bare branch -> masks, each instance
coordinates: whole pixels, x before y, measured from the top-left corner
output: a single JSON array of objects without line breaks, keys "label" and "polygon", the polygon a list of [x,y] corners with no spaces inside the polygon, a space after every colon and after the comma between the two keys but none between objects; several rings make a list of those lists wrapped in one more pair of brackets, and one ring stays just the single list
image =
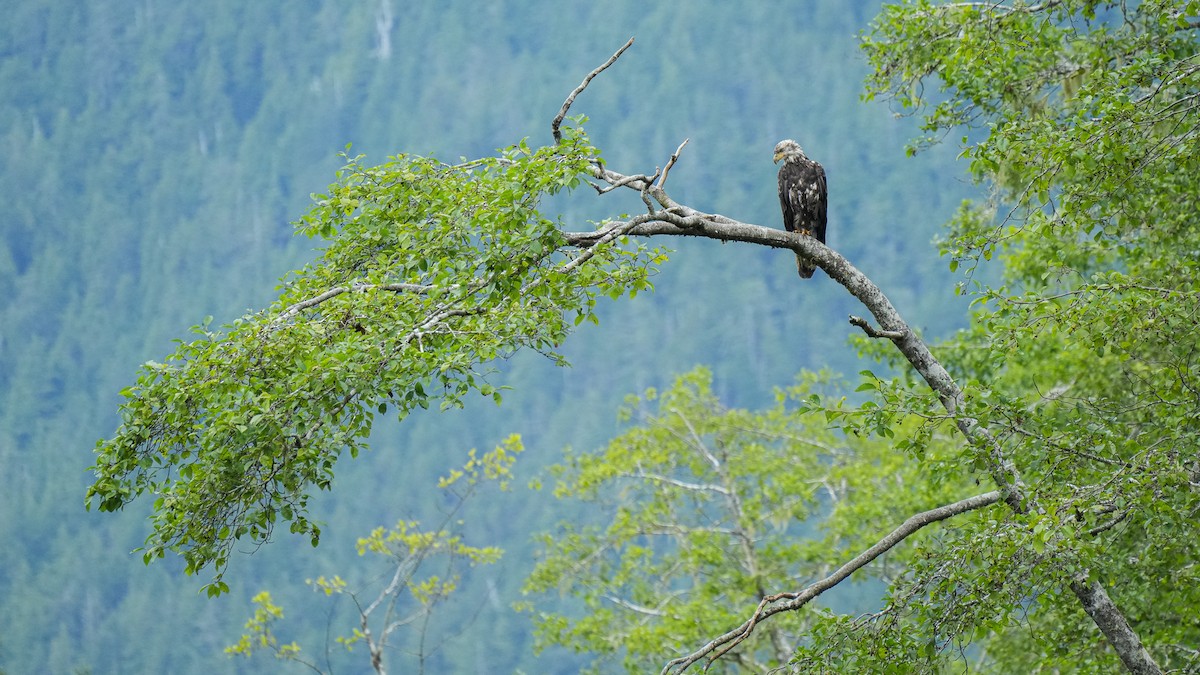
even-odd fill
[{"label": "bare branch", "polygon": [[624,177],[618,181],[602,188],[597,185],[592,184],[599,194],[604,194],[620,187],[628,186],[636,182],[647,185],[653,182],[652,177],[639,174]]},{"label": "bare branch", "polygon": [[277,317],[272,321],[272,325],[284,322],[303,311],[345,293],[353,291],[358,292],[365,292],[371,290],[381,290],[395,292],[403,292],[424,293],[432,290],[433,286],[400,283],[392,284],[354,284],[348,287],[342,286],[333,288],[306,300],[295,303],[287,308]]},{"label": "bare branch", "polygon": [[1003,496],[1000,491],[993,491],[911,516],[901,525],[874,545],[845,564],[831,575],[810,585],[801,591],[792,593],[781,593],[764,597],[751,618],[737,628],[716,638],[689,655],[672,660],[661,671],[663,675],[674,672],[681,673],[692,665],[706,659],[710,663],[726,653],[748,637],[760,621],[780,612],[795,611],[845,579],[917,531],[930,524],[997,503]]},{"label": "bare branch", "polygon": [[638,473],[634,476],[654,482],[668,484],[685,490],[694,491],[710,491],[725,495],[730,494],[730,491],[720,485],[687,482],[658,474],[648,473],[639,469]]},{"label": "bare branch", "polygon": [[677,148],[675,152],[671,156],[662,171],[661,176],[658,181],[658,188],[663,188],[667,179],[668,173],[678,159],[682,149],[686,146],[690,139],[685,139]]},{"label": "bare branch", "polygon": [[[970,442],[986,452],[989,471],[994,482],[1005,494],[1005,500],[1017,513],[1025,513],[1032,507],[1026,500],[1024,483],[1014,463],[990,432],[975,419],[963,414],[965,395],[920,337],[910,328],[879,287],[843,256],[815,239],[775,229],[741,222],[716,214],[705,214],[675,202],[659,187],[639,185],[635,180],[625,187],[647,191],[664,207],[635,225],[633,220],[623,223],[623,233],[632,236],[696,236],[725,241],[736,241],[792,250],[805,257],[848,291],[869,310],[879,325],[879,332],[893,340],[897,348],[937,395],[959,429]],[[568,244],[585,248],[595,245],[599,232],[563,232]],[[624,179],[625,175],[598,167],[595,175],[610,184]]]},{"label": "bare branch", "polygon": [[884,330],[878,329],[871,325],[867,320],[857,316],[851,315],[849,318],[849,323],[862,329],[867,336],[873,338],[885,338],[893,340],[899,340],[905,336],[904,332],[896,330]]},{"label": "bare branch", "polygon": [[604,598],[615,604],[635,612],[641,614],[657,617],[665,616],[665,613],[660,610],[636,604],[618,597],[605,594]]},{"label": "bare branch", "polygon": [[[613,186],[638,190],[650,213],[595,233],[562,233],[569,245],[587,249],[622,235],[641,236],[665,235],[706,237],[723,241],[741,241],[791,250],[819,267],[869,309],[880,327],[874,328],[864,320],[850,320],[873,337],[888,337],[934,392],[962,434],[984,454],[990,474],[999,491],[988,495],[1003,500],[1017,514],[1037,512],[1043,507],[1029,494],[1013,459],[990,431],[964,412],[966,395],[917,334],[911,330],[878,286],[841,255],[812,238],[747,224],[719,215],[702,213],[673,201],[653,178],[628,177],[595,163],[591,168],[593,176]],[[1085,610],[1119,652],[1125,665],[1133,672],[1160,672],[1127,622],[1098,582],[1077,581],[1070,586]],[[558,127],[572,100],[598,72],[612,63],[630,43],[625,44],[606,64],[589,75],[568,98],[552,128],[559,139]],[[766,608],[755,614],[765,617],[798,600]],[[1048,0],[1035,8],[1039,12],[1060,4],[1060,0]],[[718,646],[715,640],[695,658],[700,659]],[[592,251],[585,251],[566,268],[583,262]],[[739,639],[737,631],[724,637],[725,641]],[[655,210],[651,198],[663,208]]]},{"label": "bare branch", "polygon": [[562,138],[560,127],[575,98],[584,91],[592,79],[615,62],[634,42],[634,38],[632,37],[606,61],[606,62],[589,73],[580,84],[568,95],[559,112],[552,122],[552,134],[556,143],[560,142]]}]

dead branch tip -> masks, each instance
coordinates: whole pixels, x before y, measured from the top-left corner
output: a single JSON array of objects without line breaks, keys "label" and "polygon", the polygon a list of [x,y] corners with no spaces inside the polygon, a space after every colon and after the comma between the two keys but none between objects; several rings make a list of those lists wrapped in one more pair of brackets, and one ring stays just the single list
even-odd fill
[{"label": "dead branch tip", "polygon": [[670,170],[678,159],[683,148],[686,146],[690,139],[685,139],[677,148],[675,152],[671,156],[665,166],[658,182],[658,187],[663,188],[669,172]]},{"label": "dead branch tip", "polygon": [[593,78],[613,64],[634,42],[634,38],[632,37],[604,63],[590,72],[578,86],[568,95],[559,112],[552,122],[552,133],[556,144],[560,142],[562,137],[560,127],[574,100],[588,85]]}]

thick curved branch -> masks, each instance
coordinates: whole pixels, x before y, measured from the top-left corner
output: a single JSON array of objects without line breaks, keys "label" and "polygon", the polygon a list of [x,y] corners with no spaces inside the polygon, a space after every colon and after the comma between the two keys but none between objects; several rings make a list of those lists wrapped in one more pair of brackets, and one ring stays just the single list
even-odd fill
[{"label": "thick curved branch", "polygon": [[[991,474],[998,487],[1005,493],[1005,500],[1019,512],[1025,512],[1024,486],[1014,465],[994,438],[972,418],[961,414],[964,394],[924,342],[907,324],[879,287],[843,256],[813,238],[776,229],[740,222],[721,215],[701,213],[673,201],[659,188],[632,181],[623,186],[648,192],[665,207],[647,217],[640,217],[644,222],[625,221],[617,226],[628,236],[694,236],[726,241],[734,241],[793,250],[823,269],[832,279],[844,287],[868,309],[880,327],[875,332],[890,339],[938,396],[946,410],[953,416],[958,427],[971,442],[984,449],[989,454]],[[564,237],[570,245],[587,248],[599,242],[610,230],[605,229],[595,232],[565,232]],[[612,183],[621,183],[626,177],[610,170],[597,168],[598,177]]]},{"label": "thick curved branch", "polygon": [[[863,319],[851,322],[869,331],[869,336],[890,338],[897,348],[937,395],[958,428],[971,443],[982,450],[988,458],[988,470],[1002,498],[1015,513],[1023,514],[1041,509],[1034,498],[1029,496],[1015,464],[996,438],[974,418],[963,413],[965,395],[919,336],[906,323],[879,287],[840,254],[812,238],[775,229],[744,223],[719,215],[702,213],[672,201],[662,188],[635,180],[624,183],[626,176],[597,166],[594,173],[599,179],[650,194],[664,209],[614,226],[628,236],[693,236],[791,249],[807,258],[845,288],[869,310],[879,324],[878,330]],[[1071,588],[1085,610],[1115,648],[1126,667],[1133,673],[1161,673],[1136,634],[1100,583],[1073,582]],[[586,249],[600,242],[611,229],[595,233],[564,232],[566,242]],[[773,611],[787,611],[788,602]],[[715,641],[736,634],[736,629]]]},{"label": "thick curved branch", "polygon": [[1002,497],[1001,491],[993,491],[911,516],[889,534],[848,562],[832,574],[798,592],[777,594],[764,597],[751,618],[737,628],[718,637],[689,655],[671,661],[662,669],[663,674],[682,671],[704,659],[712,661],[722,656],[748,637],[760,621],[780,612],[793,611],[810,602],[825,591],[833,587],[886,552],[917,531],[930,524],[997,503]]},{"label": "thick curved branch", "polygon": [[[587,248],[611,239],[614,228],[629,236],[694,236],[726,241],[736,241],[796,251],[821,268],[855,297],[871,312],[881,328],[870,327],[876,336],[890,339],[936,394],[965,437],[988,455],[990,473],[999,490],[997,494],[1016,514],[1038,510],[1037,502],[1025,494],[1025,486],[1013,462],[991,433],[973,418],[961,413],[966,396],[920,338],[906,323],[880,289],[844,257],[815,239],[779,230],[741,222],[715,214],[705,214],[673,202],[661,188],[632,181],[622,186],[651,193],[665,209],[640,218],[615,224],[597,232],[565,232],[564,237],[570,245]],[[1161,671],[1101,584],[1075,582],[1070,587],[1089,615],[1117,650],[1124,664],[1134,673],[1157,673]],[[697,652],[703,656],[738,636],[740,628],[718,638]],[[615,182],[625,180],[623,175],[597,167],[597,175]],[[763,610],[763,616],[796,608],[785,603]],[[855,325],[868,324],[861,318]]]}]

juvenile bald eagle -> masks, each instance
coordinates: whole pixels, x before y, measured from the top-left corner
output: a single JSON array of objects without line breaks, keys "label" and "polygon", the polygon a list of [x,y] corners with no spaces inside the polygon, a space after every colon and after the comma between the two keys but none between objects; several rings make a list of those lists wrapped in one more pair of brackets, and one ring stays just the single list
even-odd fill
[{"label": "juvenile bald eagle", "polygon": [[[774,160],[777,164],[782,158],[783,162],[778,174],[778,189],[785,229],[790,232],[797,232],[814,238],[824,244],[827,220],[827,188],[825,172],[821,165],[807,157],[799,144],[795,140],[787,139],[778,143],[774,149]],[[811,278],[815,270],[813,265],[797,254],[797,269],[801,278]]]}]

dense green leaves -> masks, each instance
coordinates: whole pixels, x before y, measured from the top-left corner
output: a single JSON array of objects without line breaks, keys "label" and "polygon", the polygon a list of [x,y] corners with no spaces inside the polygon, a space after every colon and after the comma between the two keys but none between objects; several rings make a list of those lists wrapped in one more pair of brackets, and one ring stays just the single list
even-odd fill
[{"label": "dense green leaves", "polygon": [[[636,416],[640,424],[613,440],[601,453],[568,454],[567,462],[556,469],[555,495],[594,504],[609,520],[589,525],[561,524],[561,531],[543,538],[546,555],[526,584],[531,593],[567,591],[583,600],[584,615],[572,620],[556,614],[541,615],[537,622],[542,640],[623,660],[627,670],[644,672],[661,667],[664,651],[691,647],[688,637],[721,632],[776,579],[793,577],[807,567],[805,548],[787,543],[814,510],[820,483],[810,477],[838,451],[829,435],[788,416],[782,407],[762,415],[722,408],[712,393],[709,373],[700,370],[681,377],[669,390],[631,399],[624,417]],[[768,641],[756,641],[740,658],[779,666],[791,655],[772,649]],[[803,623],[793,620],[771,629],[794,633]]]},{"label": "dense green leaves", "polygon": [[[937,352],[967,391],[959,415],[989,433],[997,445],[962,447],[943,441],[939,403],[906,373],[892,380],[864,372],[862,407],[804,396],[804,436],[832,437],[826,425],[840,426],[860,457],[885,447],[889,458],[847,463],[868,485],[891,487],[894,500],[868,499],[822,513],[810,484],[800,479],[839,465],[800,462],[770,417],[736,417],[741,427],[764,425],[757,441],[719,427],[737,416],[703,401],[683,428],[661,409],[644,430],[620,437],[598,463],[572,457],[564,474],[564,491],[602,502],[606,486],[619,485],[635,502],[615,507],[611,526],[572,529],[554,543],[544,588],[576,582],[568,572],[581,567],[606,586],[573,586],[592,613],[579,622],[545,614],[542,636],[582,649],[618,653],[636,667],[652,660],[648,650],[686,646],[728,626],[764,588],[761,579],[806,573],[819,555],[774,543],[739,559],[721,554],[731,532],[756,543],[800,529],[798,522],[820,512],[833,532],[860,547],[879,535],[880,524],[955,497],[1002,453],[1029,487],[1029,512],[967,518],[940,537],[921,535],[913,552],[897,555],[883,612],[862,621],[825,614],[778,619],[767,629],[799,646],[798,664],[819,668],[871,670],[898,661],[932,669],[976,649],[985,668],[1015,673],[1038,667],[1110,670],[1118,661],[1066,591],[1071,577],[1102,581],[1163,664],[1192,666],[1197,629],[1184,618],[1197,599],[1163,581],[1192,577],[1198,424],[1194,326],[1197,318],[1196,237],[1196,2],[1099,3],[1068,0],[1037,5],[915,2],[886,7],[865,43],[873,67],[871,95],[892,97],[904,111],[924,113],[928,141],[961,135],[974,178],[994,188],[994,202],[964,206],[944,242],[951,267],[977,273],[975,324]],[[453,165],[402,155],[377,168],[351,162],[300,228],[329,241],[322,260],[288,280],[276,305],[182,345],[163,363],[147,363],[127,398],[118,435],[99,446],[91,504],[114,511],[143,493],[155,497],[155,531],[145,545],[147,560],[178,549],[192,571],[214,564],[219,574],[234,540],[263,541],[280,522],[316,541],[320,530],[307,519],[307,494],[329,485],[340,452],[358,453],[377,413],[404,416],[417,408],[458,405],[471,392],[497,398],[486,364],[526,346],[553,356],[571,326],[592,319],[595,296],[639,291],[652,258],[634,247],[564,248],[557,224],[538,212],[541,197],[577,183],[596,152],[575,134],[562,147],[533,150],[521,144],[493,158]],[[709,463],[660,450],[690,433],[728,451],[708,476]],[[789,649],[746,644],[744,658],[781,664]],[[718,510],[736,485],[750,487],[731,516]],[[1004,262],[1005,286],[985,282],[988,261]],[[848,544],[821,561],[830,565],[857,549]],[[579,557],[617,542],[619,555]],[[554,569],[555,551],[571,568]]]},{"label": "dense green leaves", "polygon": [[572,128],[558,146],[531,150],[524,142],[496,156],[451,166],[429,158],[399,156],[380,166],[365,166],[355,157],[297,227],[328,242],[320,260],[286,279],[278,302],[218,330],[196,327],[201,338],[181,344],[165,363],[148,362],[134,386],[123,391],[122,424],[113,438],[97,444],[96,480],[88,493],[89,503],[111,512],[143,493],[155,495],[154,531],[144,547],[147,562],[171,549],[183,554],[189,573],[213,565],[220,577],[232,543],[244,537],[261,544],[281,521],[316,544],[321,530],[305,516],[311,489],[328,489],[339,454],[360,452],[377,413],[390,412],[402,418],[416,408],[457,406],[472,391],[500,400],[500,393],[487,379],[488,364],[525,346],[563,363],[556,349],[580,317],[591,318],[596,294],[620,294],[646,288],[649,264],[657,257],[642,247],[602,244],[585,250],[567,249],[557,224],[537,211],[542,197],[576,186],[596,153],[579,128]]},{"label": "dense green leaves", "polygon": [[[966,481],[934,488],[922,482],[920,464],[885,442],[865,436],[842,436],[829,429],[825,413],[811,407],[815,391],[832,389],[829,383],[810,376],[786,392],[779,392],[776,406],[760,412],[725,408],[713,394],[709,372],[701,368],[679,377],[670,389],[631,398],[622,416],[638,423],[597,452],[569,453],[565,463],[554,468],[556,496],[589,504],[594,515],[587,523],[565,523],[541,541],[545,553],[525,586],[541,602],[554,592],[571,594],[582,604],[577,613],[540,612],[536,617],[541,641],[595,654],[595,667],[617,660],[630,672],[658,671],[666,661],[741,623],[765,595],[795,589],[828,573],[875,542],[912,512],[943,503],[964,488]],[[777,615],[711,670],[757,672],[787,663],[798,643],[826,647],[812,632],[827,621],[841,621],[821,612]],[[941,438],[927,452],[930,463],[956,451]],[[896,419],[895,434],[904,438],[917,425]],[[912,551],[903,546],[893,554],[892,563],[909,559]],[[816,659],[825,667],[840,667],[838,660],[825,653]],[[862,590],[842,589],[840,598],[857,597]]]},{"label": "dense green leaves", "polygon": [[[1200,246],[1200,146],[1198,7],[1196,2],[1107,3],[1071,0],[1038,4],[918,3],[888,6],[864,41],[876,72],[869,85],[873,95],[894,98],[903,109],[921,113],[933,138],[961,132],[975,178],[994,187],[992,203],[964,206],[943,244],[954,269],[966,260],[971,271],[997,254],[1004,263],[1005,286],[977,285],[974,326],[941,350],[947,364],[968,387],[968,409],[1002,442],[1033,489],[1041,514],[1014,556],[1043,560],[1039,580],[1017,591],[1009,607],[1022,607],[1028,630],[984,630],[978,636],[991,667],[1003,672],[1025,671],[1039,665],[1088,670],[1115,668],[1113,653],[1091,645],[1097,636],[1055,574],[1065,566],[1101,579],[1161,665],[1195,664],[1194,653],[1175,646],[1195,643],[1200,632],[1185,620],[1198,599],[1175,584],[1149,585],[1143,580],[1187,577],[1195,558],[1196,448],[1200,443],[1196,325],[1200,310],[1195,258]],[[925,85],[941,85],[943,96],[925,98]]]}]

